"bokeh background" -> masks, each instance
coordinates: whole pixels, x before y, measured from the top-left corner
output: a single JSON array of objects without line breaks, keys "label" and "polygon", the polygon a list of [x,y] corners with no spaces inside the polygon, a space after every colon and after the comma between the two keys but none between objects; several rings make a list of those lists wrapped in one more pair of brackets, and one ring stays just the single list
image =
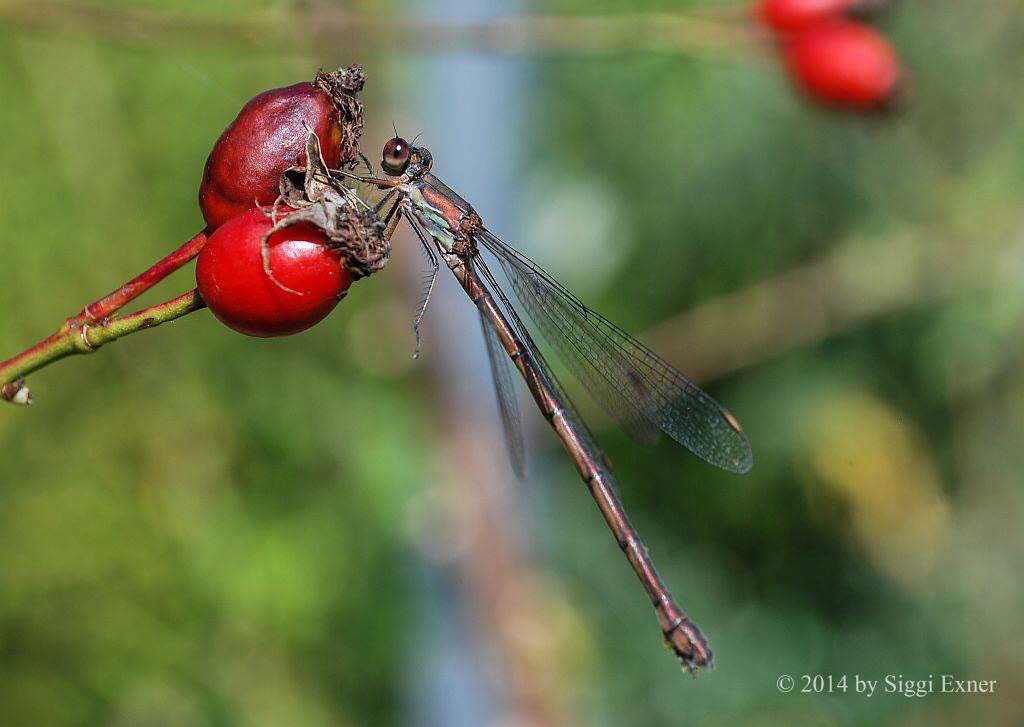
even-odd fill
[{"label": "bokeh background", "polygon": [[[391,267],[357,286],[333,315],[313,330],[281,340],[253,340],[224,329],[206,311],[34,374],[35,407],[0,411],[0,717],[3,725],[677,725],[1018,724],[1024,721],[1024,580],[1024,344],[1024,13],[1018,0],[903,0],[878,23],[899,50],[913,84],[908,105],[894,118],[854,117],[820,111],[795,94],[740,5],[712,0],[325,2],[0,2],[0,250],[0,354],[12,355],[191,236],[202,225],[194,196],[209,147],[249,96],[311,77],[316,70],[360,61],[368,71],[366,153],[374,158],[395,125],[433,150],[437,174],[474,203],[491,227],[704,385],[743,420],[755,450],[755,471],[743,478],[719,473],[670,443],[643,450],[583,403],[621,478],[623,495],[668,584],[712,640],[718,668],[689,679],[664,649],[649,605],[563,452],[534,411],[525,409],[532,455],[528,482],[515,482],[506,464],[477,323],[468,302],[445,278],[430,313],[424,357],[413,362],[411,320],[423,266],[412,236],[400,235]],[[936,679],[997,679],[995,695],[853,695],[853,678]],[[799,693],[804,674],[849,678],[850,693]],[[142,300],[152,304],[193,286],[189,267]],[[795,694],[777,691],[781,674],[798,679]]]}]

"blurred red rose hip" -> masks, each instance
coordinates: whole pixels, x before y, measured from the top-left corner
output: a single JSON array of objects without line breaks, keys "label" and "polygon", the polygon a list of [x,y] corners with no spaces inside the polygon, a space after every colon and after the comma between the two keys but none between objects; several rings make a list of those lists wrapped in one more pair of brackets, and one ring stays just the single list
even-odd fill
[{"label": "blurred red rose hip", "polygon": [[[212,230],[239,214],[256,206],[273,204],[279,193],[279,179],[288,168],[305,165],[307,132],[304,123],[318,136],[325,163],[332,169],[353,160],[358,133],[362,122],[361,107],[353,95],[361,90],[365,79],[360,67],[355,66],[333,73],[319,74],[314,82],[305,82],[259,94],[248,102],[221,135],[207,160],[199,192],[199,203],[208,226]],[[345,123],[355,126],[346,139]]]},{"label": "blurred red rose hip", "polygon": [[855,22],[840,21],[818,25],[807,29],[792,38],[784,47],[787,66],[792,77],[802,90],[814,99],[826,105],[866,111],[885,109],[894,99],[901,73],[897,55],[887,40],[871,28]]},{"label": "blurred red rose hip", "polygon": [[[226,222],[213,233],[198,257],[196,275],[199,292],[214,315],[232,329],[251,336],[268,337],[292,334],[312,326],[328,315],[346,293],[353,279],[336,252],[330,248],[324,232],[308,223],[295,224],[275,232],[269,239],[269,268],[280,285],[266,275],[262,260],[262,240],[273,224],[261,209],[252,209]],[[279,218],[291,210],[279,208]],[[286,291],[282,286],[298,291],[301,295]]]},{"label": "blurred red rose hip", "polygon": [[758,20],[776,32],[791,33],[825,21],[837,19],[850,15],[865,15],[878,11],[885,3],[881,0],[760,0],[754,4],[754,13]]}]

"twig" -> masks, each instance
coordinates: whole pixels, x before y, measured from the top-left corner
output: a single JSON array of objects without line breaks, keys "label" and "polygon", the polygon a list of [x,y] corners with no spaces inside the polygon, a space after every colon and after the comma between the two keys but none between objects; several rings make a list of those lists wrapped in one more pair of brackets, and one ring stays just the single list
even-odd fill
[{"label": "twig", "polygon": [[112,314],[197,256],[207,241],[207,235],[205,230],[199,233],[176,250],[139,275],[104,297],[88,305],[78,314],[68,319],[61,330],[77,329],[86,324],[90,325],[103,320]]},{"label": "twig", "polygon": [[[1007,260],[1020,254],[1011,222],[1003,235],[992,233],[992,241],[981,242],[968,236],[947,238],[931,228],[919,234],[891,239],[880,245],[846,244],[809,263],[757,281],[748,286],[713,299],[673,317],[646,331],[642,338],[670,361],[677,362],[696,382],[706,382],[781,356],[789,351],[827,339],[876,318],[960,294],[969,289],[992,285]],[[993,228],[995,215],[989,215],[985,224]]]},{"label": "twig", "polygon": [[297,48],[295,40],[312,30],[321,39],[353,55],[376,52],[422,52],[462,50],[501,54],[556,54],[593,55],[640,52],[679,53],[728,51],[731,58],[744,49],[759,55],[766,46],[764,36],[740,14],[732,12],[648,13],[625,13],[612,16],[525,15],[481,21],[362,15],[320,5],[305,13],[250,13],[242,17],[196,15],[160,10],[43,1],[5,4],[0,9],[0,19],[4,26],[49,32],[83,33],[119,42],[187,46],[231,44],[288,51]]},{"label": "twig", "polygon": [[[79,313],[68,318],[57,332],[29,349],[0,364],[0,400],[21,405],[33,404],[32,393],[25,384],[23,377],[32,371],[73,353],[86,353],[114,338],[173,319],[202,306],[201,300],[198,306],[163,319],[158,317],[176,309],[173,304],[189,296],[199,297],[194,292],[129,316],[111,320],[107,318],[195,257],[206,243],[207,235],[204,230],[146,270],[114,291],[88,305]],[[143,321],[136,328],[105,337],[105,331],[120,331],[124,325],[133,326],[138,320]],[[147,324],[147,314],[152,313],[157,317]]]},{"label": "twig", "polygon": [[206,306],[196,289],[175,298],[128,315],[111,318],[96,324],[85,323],[80,326],[71,327],[66,324],[57,332],[30,348],[0,364],[0,399],[22,404],[31,403],[31,394],[25,386],[23,379],[28,374],[69,355],[92,353],[101,346],[118,338],[172,321]]}]

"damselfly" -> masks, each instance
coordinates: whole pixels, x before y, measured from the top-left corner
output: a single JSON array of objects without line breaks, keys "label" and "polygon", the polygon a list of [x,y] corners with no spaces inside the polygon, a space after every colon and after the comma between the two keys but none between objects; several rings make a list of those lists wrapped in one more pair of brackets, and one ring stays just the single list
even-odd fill
[{"label": "damselfly", "polygon": [[[401,219],[408,220],[432,264],[431,290],[439,268],[439,258],[449,267],[479,310],[512,465],[520,476],[523,471],[523,444],[509,361],[515,364],[541,411],[563,443],[654,606],[667,643],[687,669],[711,665],[713,655],[703,635],[668,592],[620,501],[609,463],[532,338],[526,317],[598,402],[636,438],[653,443],[660,429],[708,462],[729,472],[746,473],[752,468],[752,451],[739,423],[731,413],[648,348],[584,304],[533,261],[489,232],[472,206],[431,173],[432,157],[427,149],[411,145],[397,135],[384,145],[381,164],[387,177],[350,176],[388,191],[375,209],[379,212],[387,208],[384,219],[389,237]],[[499,263],[526,315],[500,286],[483,253]],[[428,294],[416,315],[417,334],[429,298]]]}]

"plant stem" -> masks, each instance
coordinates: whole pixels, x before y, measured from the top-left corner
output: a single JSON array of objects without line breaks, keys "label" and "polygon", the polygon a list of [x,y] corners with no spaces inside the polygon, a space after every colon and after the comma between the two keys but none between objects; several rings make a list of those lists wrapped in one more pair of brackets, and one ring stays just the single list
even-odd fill
[{"label": "plant stem", "polygon": [[108,295],[88,305],[78,314],[68,319],[61,330],[74,330],[86,324],[91,325],[104,319],[112,314],[194,258],[200,251],[207,241],[207,234],[205,230],[200,232],[176,250],[139,275]]},{"label": "plant stem", "polygon": [[174,319],[204,306],[196,290],[131,315],[108,320],[109,316],[194,258],[207,242],[207,231],[203,230],[174,251],[142,273],[112,292],[88,305],[76,315],[68,318],[57,332],[29,349],[0,364],[0,400],[25,405],[33,403],[31,394],[22,377],[33,371],[70,354],[92,352],[99,346],[118,337]]},{"label": "plant stem", "polygon": [[[91,353],[104,344],[126,335],[172,321],[206,306],[196,289],[167,301],[127,315],[107,319],[95,324],[68,325],[78,317],[71,319],[55,333],[37,344],[0,364],[0,399],[22,404],[31,403],[31,396],[24,384],[22,377],[68,355]],[[102,300],[111,299],[113,295]]]},{"label": "plant stem", "polygon": [[42,31],[57,29],[118,42],[134,42],[141,33],[166,45],[176,45],[248,48],[255,44],[262,51],[273,49],[294,53],[294,36],[315,22],[317,40],[334,48],[341,47],[354,56],[400,48],[410,51],[426,52],[465,50],[479,53],[586,56],[625,53],[709,53],[743,61],[758,61],[765,56],[766,36],[753,26],[747,13],[728,9],[662,13],[646,12],[622,13],[614,16],[537,14],[480,20],[382,17],[353,13],[323,2],[307,13],[251,14],[239,20],[140,8],[106,7],[99,4],[45,0],[0,3],[0,26]]}]

